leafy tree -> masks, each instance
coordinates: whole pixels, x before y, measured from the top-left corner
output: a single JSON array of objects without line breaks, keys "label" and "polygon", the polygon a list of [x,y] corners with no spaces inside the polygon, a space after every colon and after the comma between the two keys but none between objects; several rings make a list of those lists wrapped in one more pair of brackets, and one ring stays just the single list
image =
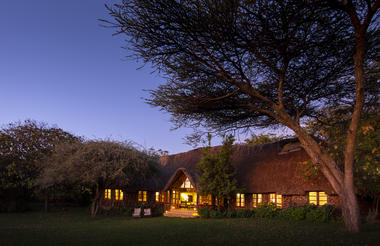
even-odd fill
[{"label": "leafy tree", "polygon": [[[266,0],[248,1],[238,0],[230,1],[188,0],[184,1],[164,0],[160,1],[140,0],[126,0],[109,8],[110,14],[115,20],[112,24],[120,33],[128,35],[128,48],[145,62],[151,64],[168,78],[168,82],[151,92],[150,104],[170,113],[177,128],[183,126],[200,127],[220,131],[253,127],[271,126],[281,124],[293,130],[315,165],[320,165],[323,173],[341,199],[346,228],[350,231],[359,231],[359,210],[354,189],[354,149],[360,117],[363,106],[365,82],[364,77],[364,64],[375,58],[380,52],[376,52],[376,21],[380,0],[373,1],[328,1]],[[340,168],[325,148],[309,135],[302,124],[308,117],[317,117],[322,107],[339,103],[343,100],[347,100],[355,103],[346,135],[346,143],[344,153],[344,169]],[[347,83],[346,78],[355,75],[355,83]]]},{"label": "leafy tree", "polygon": [[265,144],[274,142],[282,140],[286,138],[286,136],[277,136],[273,134],[266,134],[256,135],[252,134],[250,138],[244,140],[247,145],[254,145]]},{"label": "leafy tree", "polygon": [[153,177],[158,168],[156,164],[157,162],[157,156],[153,156],[148,153],[139,151],[130,143],[126,142],[122,143],[109,141],[89,141],[85,143],[68,144],[61,145],[56,147],[55,152],[50,158],[46,159],[46,163],[49,163],[39,181],[42,186],[46,188],[51,188],[57,185],[68,184],[79,184],[92,190],[93,197],[91,207],[91,216],[95,216],[98,211],[102,194],[101,191],[106,188],[132,186],[137,186],[148,179]]},{"label": "leafy tree", "polygon": [[17,122],[8,124],[0,130],[0,193],[2,194],[0,198],[3,201],[13,201],[22,203],[31,197],[37,190],[36,179],[43,168],[42,160],[53,152],[55,146],[63,142],[70,143],[79,139],[66,131],[56,127],[51,127],[44,123],[40,123],[32,120],[27,120],[23,122]]},{"label": "leafy tree", "polygon": [[232,135],[228,135],[223,139],[223,144],[219,150],[211,149],[210,145],[202,150],[202,160],[198,163],[197,168],[200,175],[199,181],[200,187],[200,192],[202,195],[206,195],[210,194],[218,199],[218,206],[220,206],[220,201],[224,200],[229,202],[239,190],[238,183],[236,178],[236,174],[235,167],[232,162],[231,159],[233,152],[233,145],[234,139]]}]

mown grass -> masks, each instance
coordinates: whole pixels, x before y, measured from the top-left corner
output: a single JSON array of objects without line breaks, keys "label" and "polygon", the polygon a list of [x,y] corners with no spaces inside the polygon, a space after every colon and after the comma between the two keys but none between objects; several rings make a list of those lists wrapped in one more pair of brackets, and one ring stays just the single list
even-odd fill
[{"label": "mown grass", "polygon": [[129,245],[246,245],[379,245],[380,239],[380,225],[364,225],[362,232],[354,234],[345,232],[342,224],[332,223],[312,223],[304,221],[286,221],[277,219],[186,219],[161,217],[155,218],[134,219],[121,216],[99,216],[93,219],[88,216],[84,210],[72,209],[65,212],[57,212],[45,213],[37,212],[6,214],[0,214],[0,245]]}]

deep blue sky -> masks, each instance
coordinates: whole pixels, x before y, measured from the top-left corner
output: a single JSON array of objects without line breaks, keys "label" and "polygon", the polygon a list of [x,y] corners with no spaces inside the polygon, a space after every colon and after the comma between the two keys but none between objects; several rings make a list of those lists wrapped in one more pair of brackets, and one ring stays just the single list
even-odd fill
[{"label": "deep blue sky", "polygon": [[111,36],[114,30],[101,27],[98,18],[109,18],[103,3],[111,4],[118,1],[103,0],[2,0],[0,10],[0,125],[19,120],[33,119],[55,125],[75,134],[91,138],[111,138],[119,140],[128,139],[144,146],[167,150],[171,153],[187,151],[192,148],[184,143],[183,137],[191,132],[188,128],[170,132],[169,116],[146,104],[141,98],[149,95],[142,89],[150,89],[165,81],[152,73],[149,67],[135,70],[142,65],[124,58],[127,53],[121,46],[125,45],[122,37]]}]

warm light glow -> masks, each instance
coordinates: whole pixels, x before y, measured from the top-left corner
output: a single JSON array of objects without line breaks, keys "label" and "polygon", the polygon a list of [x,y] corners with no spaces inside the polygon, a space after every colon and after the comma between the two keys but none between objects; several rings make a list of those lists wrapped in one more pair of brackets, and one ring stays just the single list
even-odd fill
[{"label": "warm light glow", "polygon": [[105,191],[104,198],[107,199],[111,199],[111,189],[105,189]]},{"label": "warm light glow", "polygon": [[181,193],[181,200],[188,202],[188,194],[184,193]]},{"label": "warm light glow", "polygon": [[138,191],[138,201],[141,202],[146,202],[147,200],[147,191]]},{"label": "warm light glow", "polygon": [[318,204],[317,201],[317,192],[309,192],[309,204],[317,205]]},{"label": "warm light glow", "polygon": [[189,179],[186,177],[186,179],[180,187],[183,188],[193,188],[193,187]]},{"label": "warm light glow", "polygon": [[318,192],[319,198],[319,205],[322,206],[326,204],[327,204],[327,194],[324,192]]},{"label": "warm light glow", "polygon": [[257,207],[258,205],[262,203],[262,194],[253,194],[252,199],[252,205],[253,207]]},{"label": "warm light glow", "polygon": [[244,194],[238,193],[237,192],[236,199],[236,206],[239,207],[244,207],[245,205],[245,198]]},{"label": "warm light glow", "polygon": [[276,194],[274,193],[270,193],[270,202],[272,203],[276,203]]},{"label": "warm light glow", "polygon": [[281,209],[282,205],[282,195],[278,194],[276,196],[276,203],[277,207],[280,207]]},{"label": "warm light glow", "polygon": [[123,200],[123,191],[119,189],[115,189],[115,200]]},{"label": "warm light glow", "polygon": [[160,193],[158,192],[155,193],[156,201],[157,202],[161,201],[160,200],[160,195],[159,197]]}]

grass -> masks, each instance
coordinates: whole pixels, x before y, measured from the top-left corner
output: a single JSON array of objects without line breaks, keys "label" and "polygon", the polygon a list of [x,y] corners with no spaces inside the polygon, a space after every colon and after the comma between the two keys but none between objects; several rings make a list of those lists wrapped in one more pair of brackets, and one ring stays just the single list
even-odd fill
[{"label": "grass", "polygon": [[354,234],[345,232],[342,224],[332,223],[312,223],[304,221],[286,221],[277,219],[186,219],[161,217],[155,218],[134,219],[121,216],[100,216],[91,219],[83,210],[72,209],[67,212],[59,212],[43,213],[39,212],[0,214],[0,245],[129,245],[267,245],[379,245],[380,239],[380,225],[364,225],[362,232]]}]

